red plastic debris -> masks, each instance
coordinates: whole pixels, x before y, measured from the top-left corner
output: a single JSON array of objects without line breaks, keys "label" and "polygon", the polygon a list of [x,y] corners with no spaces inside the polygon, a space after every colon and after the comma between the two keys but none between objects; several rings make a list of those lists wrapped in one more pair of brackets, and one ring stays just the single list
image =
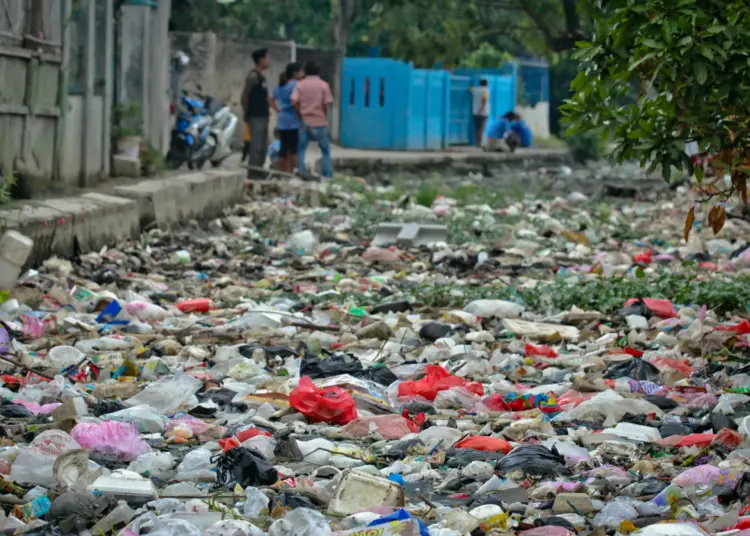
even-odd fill
[{"label": "red plastic debris", "polygon": [[306,417],[310,423],[325,422],[343,425],[357,418],[357,410],[354,400],[347,391],[338,387],[329,387],[321,390],[315,386],[308,376],[301,378],[298,387],[291,392],[289,400],[291,405]]},{"label": "red plastic debris", "polygon": [[197,312],[204,313],[209,312],[212,308],[212,301],[208,298],[199,298],[195,299],[191,299],[182,301],[177,304],[177,308],[184,313]]},{"label": "red plastic debris", "polygon": [[732,331],[742,335],[750,334],[750,321],[743,319],[740,323],[732,325],[720,325],[716,327],[716,331]]},{"label": "red plastic debris", "polygon": [[502,394],[498,394],[491,395],[483,400],[483,404],[491,411],[508,411],[509,409],[506,403],[504,402]]},{"label": "red plastic debris", "polygon": [[553,358],[557,358],[558,356],[557,352],[552,348],[546,345],[533,345],[527,343],[524,348],[525,352],[525,356],[529,357],[531,356],[535,356]]},{"label": "red plastic debris", "polygon": [[644,252],[639,253],[634,256],[633,259],[635,263],[644,264],[651,264],[653,260],[652,257],[652,251],[653,250],[649,249]]},{"label": "red plastic debris", "polygon": [[[664,299],[645,298],[640,299],[646,306],[650,310],[658,317],[663,318],[672,318],[677,316],[675,309],[670,300]],[[625,304],[626,307],[640,300],[636,298],[631,298]]]},{"label": "red plastic debris", "polygon": [[399,397],[403,397],[418,396],[430,401],[434,401],[439,392],[456,387],[464,387],[468,390],[480,396],[484,396],[484,389],[481,383],[471,382],[457,376],[452,375],[442,367],[433,365],[427,365],[427,375],[423,378],[419,380],[402,382],[398,387],[398,393]]},{"label": "red plastic debris", "polygon": [[488,436],[474,436],[462,440],[455,444],[455,448],[460,448],[477,450],[487,452],[502,452],[503,454],[507,454],[512,450],[512,446],[505,440]]}]

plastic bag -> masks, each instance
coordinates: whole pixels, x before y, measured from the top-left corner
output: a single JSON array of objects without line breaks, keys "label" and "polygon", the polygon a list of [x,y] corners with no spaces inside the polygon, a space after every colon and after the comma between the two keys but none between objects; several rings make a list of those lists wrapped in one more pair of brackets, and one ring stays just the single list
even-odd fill
[{"label": "plastic bag", "polygon": [[142,454],[151,451],[149,445],[140,439],[140,435],[135,425],[113,421],[105,421],[99,424],[93,423],[79,423],[71,430],[71,435],[83,448],[91,450],[107,456],[113,456],[122,461],[132,461]]},{"label": "plastic bag", "polygon": [[348,392],[338,387],[330,387],[323,389],[318,389],[309,377],[302,377],[298,387],[292,391],[289,398],[290,404],[307,418],[308,422],[314,423],[321,422],[327,422],[335,424],[344,425],[357,418],[357,410],[354,400]]},{"label": "plastic bag", "polygon": [[342,428],[341,432],[356,438],[361,438],[373,436],[380,436],[387,440],[398,439],[410,433],[416,433],[420,431],[420,427],[413,422],[399,415],[379,415],[381,416],[363,417],[355,419]]},{"label": "plastic bag", "polygon": [[683,487],[705,485],[716,485],[734,488],[742,474],[738,471],[729,470],[710,465],[701,465],[688,469],[674,478],[672,484]]},{"label": "plastic bag", "polygon": [[663,416],[663,412],[656,406],[643,400],[631,399],[627,399],[613,390],[603,392],[588,400],[583,402],[569,413],[570,418],[576,420],[590,420],[598,416],[605,416],[603,424],[606,427],[613,426],[619,422],[626,413],[637,415],[643,415],[654,414],[658,417]]},{"label": "plastic bag", "polygon": [[61,455],[71,450],[82,448],[71,436],[61,430],[47,430],[38,435],[28,447],[22,449],[11,466],[10,476],[14,481],[24,484],[35,484],[46,487],[50,487],[56,483],[53,475],[53,468],[55,460]]},{"label": "plastic bag", "polygon": [[162,320],[166,319],[169,315],[168,311],[155,304],[142,301],[134,301],[126,304],[125,309],[126,313],[131,317],[143,322]]},{"label": "plastic bag", "polygon": [[243,516],[254,519],[260,516],[260,515],[264,510],[268,510],[270,499],[258,489],[254,487],[246,487],[245,492],[246,500],[243,506]]},{"label": "plastic bag", "polygon": [[185,455],[182,462],[178,465],[175,479],[180,481],[199,482],[211,482],[216,480],[216,474],[212,469],[213,465],[212,458],[212,452],[206,449],[200,448],[192,450]]},{"label": "plastic bag", "polygon": [[206,528],[205,533],[206,536],[265,536],[266,533],[259,528],[249,522],[238,520],[222,520]]},{"label": "plastic bag", "polygon": [[336,376],[342,374],[349,374],[356,376],[364,371],[362,364],[357,358],[349,358],[342,354],[336,354],[323,359],[313,355],[305,356],[301,363],[300,370],[300,376],[307,376],[313,379],[318,379]]},{"label": "plastic bag", "polygon": [[625,308],[639,302],[643,304],[656,316],[662,318],[672,318],[677,316],[674,306],[669,300],[665,299],[644,298],[640,299],[632,298],[625,303]]},{"label": "plastic bag", "polygon": [[661,523],[650,525],[633,533],[632,536],[707,536],[707,533],[700,528],[697,524],[681,522],[670,522],[666,523]]},{"label": "plastic bag", "polygon": [[[373,521],[366,526],[371,527],[375,527],[400,521],[414,521],[418,524],[420,536],[430,536],[427,528],[422,521],[414,517],[402,508],[389,515],[385,516]],[[397,533],[403,534],[402,530]]]},{"label": "plastic bag", "polygon": [[146,405],[167,415],[175,413],[184,404],[190,400],[203,384],[200,380],[188,375],[183,374],[174,376],[168,376],[151,383],[142,391],[126,401],[126,405],[132,407]]},{"label": "plastic bag", "polygon": [[244,447],[237,447],[217,456],[217,481],[222,485],[228,485],[232,483],[236,483],[243,487],[252,486],[269,486],[275,484],[279,478],[276,469],[263,456]]},{"label": "plastic bag", "polygon": [[306,508],[297,508],[287,513],[283,518],[276,521],[269,527],[268,536],[333,536],[333,533],[326,518],[318,511]]},{"label": "plastic bag", "polygon": [[167,452],[149,452],[139,456],[128,465],[128,470],[142,475],[147,474],[151,477],[156,477],[166,481],[171,478],[176,462],[171,453]]},{"label": "plastic bag", "polygon": [[489,452],[500,452],[507,454],[512,450],[512,446],[505,440],[488,436],[474,436],[462,440],[455,444],[453,448],[461,449],[463,448]]},{"label": "plastic bag", "polygon": [[624,362],[614,364],[609,367],[603,376],[606,379],[628,378],[643,381],[658,382],[660,373],[659,369],[650,363],[639,358],[634,358]]},{"label": "plastic bag", "polygon": [[457,376],[452,375],[442,367],[429,364],[426,368],[426,376],[420,380],[403,382],[398,385],[398,397],[420,397],[430,401],[434,401],[438,392],[456,387],[465,387],[471,392],[480,396],[484,396],[484,389],[481,383],[471,382]]},{"label": "plastic bag", "polygon": [[554,449],[550,450],[540,445],[521,445],[516,447],[501,460],[497,464],[496,468],[502,474],[520,470],[526,474],[539,475],[563,475],[568,474],[564,458]]},{"label": "plastic bag", "polygon": [[102,416],[103,419],[134,424],[140,433],[156,433],[163,432],[169,422],[169,420],[163,415],[148,406],[137,406],[110,413]]},{"label": "plastic bag", "polygon": [[617,497],[611,502],[607,503],[604,507],[594,518],[593,523],[595,527],[602,527],[617,530],[623,521],[637,519],[638,513],[634,504],[638,500],[628,497]]}]

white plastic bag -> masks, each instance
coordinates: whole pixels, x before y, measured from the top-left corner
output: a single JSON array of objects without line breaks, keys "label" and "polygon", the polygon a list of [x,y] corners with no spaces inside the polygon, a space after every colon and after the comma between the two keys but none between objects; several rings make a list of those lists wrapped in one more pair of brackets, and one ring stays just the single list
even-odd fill
[{"label": "white plastic bag", "polygon": [[269,503],[269,498],[258,489],[250,486],[245,489],[246,500],[243,506],[243,516],[253,519],[258,518],[263,511],[268,509]]},{"label": "white plastic bag", "polygon": [[128,408],[108,414],[102,415],[101,419],[130,423],[134,424],[140,433],[162,433],[170,421],[166,417],[148,406],[145,405]]},{"label": "white plastic bag", "polygon": [[318,511],[306,508],[297,508],[286,514],[283,518],[276,521],[271,525],[268,532],[269,536],[333,536],[333,533],[326,518]]},{"label": "white plastic bag", "polygon": [[511,302],[503,300],[480,299],[469,303],[463,310],[482,318],[518,318],[524,312],[525,308],[521,305]]},{"label": "white plastic bag", "polygon": [[69,434],[59,430],[46,430],[36,437],[29,447],[23,448],[12,465],[10,476],[16,482],[24,484],[35,484],[48,487],[56,483],[53,476],[53,468],[55,460],[61,455],[71,450],[82,448]]},{"label": "white plastic bag", "polygon": [[184,374],[165,377],[148,385],[144,390],[127,400],[125,404],[131,407],[146,405],[167,415],[177,412],[182,405],[188,402],[203,384],[197,378]]},{"label": "white plastic bag", "polygon": [[187,454],[177,468],[177,472],[175,479],[180,481],[201,482],[212,482],[216,480],[216,473],[211,470],[213,466],[211,461],[212,453],[206,449],[194,449]]},{"label": "white plastic bag", "polygon": [[150,452],[141,455],[128,465],[128,470],[135,472],[142,475],[146,473],[150,476],[159,478],[163,480],[169,480],[173,473],[173,469],[176,463],[171,453],[167,452]]},{"label": "white plastic bag", "polygon": [[265,532],[254,525],[245,521],[237,520],[223,520],[212,525],[206,528],[205,533],[206,536],[265,536]]}]

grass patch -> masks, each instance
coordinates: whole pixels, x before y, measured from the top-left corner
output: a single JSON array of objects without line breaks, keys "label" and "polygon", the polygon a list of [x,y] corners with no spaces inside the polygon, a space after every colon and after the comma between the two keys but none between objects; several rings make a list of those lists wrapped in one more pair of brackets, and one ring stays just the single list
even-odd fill
[{"label": "grass patch", "polygon": [[552,136],[544,138],[535,138],[533,141],[533,148],[552,149],[564,149],[568,148],[567,143],[563,140],[555,136]]}]

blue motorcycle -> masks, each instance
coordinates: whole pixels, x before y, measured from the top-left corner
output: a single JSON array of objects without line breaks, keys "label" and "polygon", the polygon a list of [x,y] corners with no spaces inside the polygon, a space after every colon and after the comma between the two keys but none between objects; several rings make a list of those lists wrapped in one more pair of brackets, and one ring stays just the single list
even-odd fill
[{"label": "blue motorcycle", "polygon": [[212,139],[209,135],[209,127],[211,123],[211,118],[206,112],[203,100],[191,97],[184,91],[178,103],[175,125],[172,131],[170,146],[166,161],[174,168],[179,168],[183,163],[187,163],[189,169],[201,169],[213,153],[213,146]]}]

